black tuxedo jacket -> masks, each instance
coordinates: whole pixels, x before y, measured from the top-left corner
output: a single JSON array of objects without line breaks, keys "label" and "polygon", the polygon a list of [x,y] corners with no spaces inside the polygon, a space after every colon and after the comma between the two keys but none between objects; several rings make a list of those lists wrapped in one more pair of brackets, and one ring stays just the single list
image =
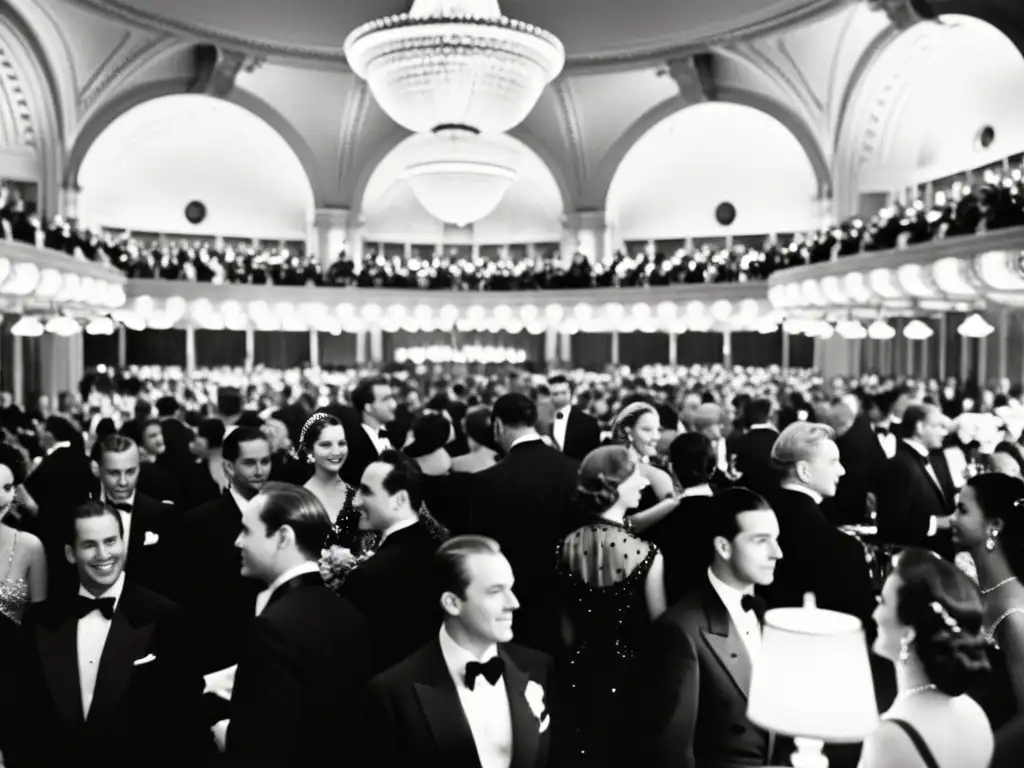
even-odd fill
[{"label": "black tuxedo jacket", "polygon": [[329,756],[341,756],[359,739],[353,731],[361,693],[371,677],[370,639],[364,619],[348,601],[340,598],[325,587],[318,572],[300,575],[279,586],[258,618],[250,624],[238,668],[231,703],[227,748],[229,766],[312,766]]},{"label": "black tuxedo jacket", "polygon": [[519,643],[550,653],[560,647],[558,586],[554,564],[554,552],[559,541],[577,526],[572,512],[578,472],[578,462],[539,441],[530,441],[516,446],[496,465],[472,476],[469,531],[491,537],[499,543],[516,576],[516,591],[522,605],[516,616],[516,636]]},{"label": "black tuxedo jacket", "polygon": [[205,674],[237,664],[244,632],[255,613],[255,598],[264,587],[259,581],[241,576],[241,556],[234,543],[241,529],[241,513],[229,491],[215,501],[190,511],[184,516],[175,555],[178,564],[180,599],[195,635],[196,660]]},{"label": "black tuxedo jacket", "polygon": [[438,626],[440,611],[434,587],[430,578],[433,557],[439,545],[421,522],[388,536],[377,552],[348,575],[340,591],[341,596],[350,601],[366,619],[372,643],[374,672],[382,671],[401,661],[425,644]]},{"label": "black tuxedo jacket", "polygon": [[[407,768],[411,766],[444,766],[448,768],[481,768],[473,735],[464,713],[459,695],[445,662],[439,642],[436,638],[412,656],[372,681],[363,704],[358,741],[365,749],[358,762],[359,768]],[[513,735],[511,768],[554,768],[552,731],[557,728],[558,714],[554,703],[553,663],[548,656],[517,645],[499,646],[499,654],[505,661],[504,679],[509,701]],[[542,734],[540,721],[533,713],[524,694],[530,680],[543,687],[549,723]]]},{"label": "black tuxedo jacket", "polygon": [[852,615],[860,619],[870,634],[874,626],[870,618],[876,604],[863,548],[858,541],[834,528],[811,496],[801,492],[782,488],[767,497],[778,519],[780,530],[779,543],[783,556],[776,564],[774,582],[760,591],[771,608],[803,606],[805,592],[814,592],[818,607]]},{"label": "black tuxedo jacket", "polygon": [[643,667],[632,692],[641,735],[637,742],[649,750],[646,760],[637,760],[636,764],[658,768],[729,768],[769,764],[773,746],[773,737],[749,721],[746,715],[752,666],[747,650],[723,603],[705,576],[703,582],[665,612],[652,626],[650,645],[643,657]]},{"label": "black tuxedo jacket", "polygon": [[736,459],[736,468],[742,475],[737,484],[748,488],[762,495],[766,495],[779,487],[779,473],[773,468],[771,460],[771,451],[779,433],[773,429],[758,428],[749,430],[734,440],[729,446]]},{"label": "black tuxedo jacket", "polygon": [[880,479],[884,473],[887,459],[878,437],[866,416],[858,416],[848,431],[836,439],[845,473],[840,480],[835,497],[824,500],[822,509],[828,519],[835,525],[863,524],[867,520],[866,503],[868,493],[876,493]]},{"label": "black tuxedo jacket", "polygon": [[888,461],[878,488],[878,518],[879,538],[885,542],[907,546],[920,546],[935,550],[947,557],[952,557],[951,537],[946,533],[928,538],[930,517],[945,517],[952,513],[955,488],[945,459],[941,451],[933,452],[930,461],[942,488],[938,487],[928,474],[924,460],[915,450],[901,440],[895,456]]},{"label": "black tuxedo jacket", "polygon": [[581,461],[589,453],[600,445],[600,430],[595,419],[579,409],[572,407],[569,412],[567,419],[564,444],[561,449],[565,455],[577,461]]},{"label": "black tuxedo jacket", "polygon": [[28,608],[23,626],[24,663],[19,670],[22,726],[16,748],[7,757],[10,768],[70,768],[99,759],[106,767],[133,768],[139,765],[175,767],[204,764],[213,750],[212,740],[199,715],[204,681],[194,670],[180,610],[175,604],[126,580],[103,650],[88,718],[83,717],[77,658],[77,616],[72,599],[56,599]]}]

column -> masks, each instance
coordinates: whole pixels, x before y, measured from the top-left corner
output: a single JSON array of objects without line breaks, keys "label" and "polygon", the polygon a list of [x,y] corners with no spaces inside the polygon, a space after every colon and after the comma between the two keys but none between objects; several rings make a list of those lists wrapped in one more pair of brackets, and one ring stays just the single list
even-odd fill
[{"label": "column", "polygon": [[930,378],[930,339],[922,340],[921,347],[921,378]]},{"label": "column", "polygon": [[245,349],[244,370],[248,373],[253,370],[255,363],[255,329],[250,325],[245,330]]},{"label": "column", "polygon": [[411,261],[413,252],[413,244],[410,242],[405,242],[403,245],[403,255],[405,264],[407,264]]},{"label": "column", "polygon": [[576,234],[577,250],[585,255],[592,264],[602,263],[610,251],[610,234],[604,210],[592,210],[590,211],[582,211],[577,214],[578,229]]},{"label": "column", "polygon": [[350,211],[346,208],[322,208],[316,210],[311,235],[307,241],[307,253],[315,253],[322,268],[325,272],[345,247],[350,217]]},{"label": "column", "polygon": [[480,259],[481,251],[481,247],[479,243],[474,241],[471,245],[471,258],[474,263],[478,262]]},{"label": "column", "polygon": [[574,213],[572,214],[566,214],[563,218],[563,227],[560,248],[562,265],[567,266],[571,264],[578,247],[577,236],[579,228],[579,215]]},{"label": "column", "polygon": [[320,356],[319,331],[314,327],[309,329],[309,333],[310,367],[315,369],[320,367]]},{"label": "column", "polygon": [[361,268],[364,257],[364,251],[363,228],[356,222],[350,224],[346,234],[345,245],[346,255],[358,271]]},{"label": "column", "polygon": [[[906,350],[906,372],[907,376],[916,376],[916,355],[917,343],[913,340],[904,337],[904,341]],[[903,321],[901,325],[905,327],[906,321]]]},{"label": "column", "polygon": [[732,359],[731,330],[725,330],[722,334],[723,364],[726,368],[730,368],[732,365]]},{"label": "column", "polygon": [[187,377],[191,378],[196,370],[196,349],[195,328],[191,324],[185,327],[185,372]]},{"label": "column", "polygon": [[374,365],[379,365],[384,362],[383,341],[383,332],[380,325],[369,328],[369,350],[370,362]]},{"label": "column", "polygon": [[546,364],[550,367],[556,366],[558,361],[558,332],[556,326],[550,325],[545,329],[544,340],[544,359]]},{"label": "column", "polygon": [[997,332],[997,376],[1000,380],[1008,376],[1008,354],[1010,322],[1010,315],[1008,310],[1004,308],[999,311],[996,324]]},{"label": "column", "polygon": [[668,365],[671,367],[678,367],[678,334],[674,331],[670,331],[668,334],[668,341],[669,345],[668,350]]},{"label": "column", "polygon": [[59,393],[67,391],[76,391],[84,373],[84,342],[82,332],[69,337],[61,337],[47,332],[39,340],[40,362],[40,388],[43,394],[48,395],[52,403],[56,404]]},{"label": "column", "polygon": [[620,364],[620,334],[616,329],[611,332],[611,338],[610,361],[612,365],[617,366]]},{"label": "column", "polygon": [[559,359],[562,366],[568,369],[572,367],[572,335],[564,332],[559,332]]},{"label": "column", "polygon": [[121,371],[127,367],[127,327],[119,323],[117,327],[117,366]]},{"label": "column", "polygon": [[782,346],[781,353],[781,366],[784,370],[790,367],[790,335],[784,330],[780,330]]},{"label": "column", "polygon": [[361,330],[356,332],[356,362],[357,366],[365,366],[367,362],[367,331]]},{"label": "column", "polygon": [[983,338],[976,341],[977,347],[977,381],[980,387],[985,387],[989,377],[988,371],[989,347],[989,338]]},{"label": "column", "polygon": [[972,346],[973,340],[967,337],[960,336],[960,362],[959,375],[961,383],[966,381],[970,373]]},{"label": "column", "polygon": [[532,263],[536,262],[537,256],[537,251],[535,243],[526,243],[526,256],[528,261]]},{"label": "column", "polygon": [[945,312],[938,319],[937,346],[937,373],[939,380],[944,382],[947,375],[947,354],[948,332],[948,318]]},{"label": "column", "polygon": [[64,187],[60,190],[59,199],[59,211],[62,216],[67,219],[79,219],[80,215],[84,213],[80,210],[79,201],[81,190],[76,184],[69,187]]},{"label": "column", "polygon": [[830,227],[835,223],[833,199],[826,194],[817,198],[815,202],[819,228],[823,229]]},{"label": "column", "polygon": [[12,349],[12,357],[11,361],[12,369],[12,393],[15,403],[23,406],[26,405],[25,394],[24,337],[11,335]]}]

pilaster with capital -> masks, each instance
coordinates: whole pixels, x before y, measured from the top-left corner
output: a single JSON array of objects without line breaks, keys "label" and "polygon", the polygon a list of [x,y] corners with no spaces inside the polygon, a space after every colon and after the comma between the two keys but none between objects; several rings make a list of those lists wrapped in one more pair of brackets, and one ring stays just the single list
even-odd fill
[{"label": "pilaster with capital", "polygon": [[346,208],[322,208],[316,210],[311,231],[307,244],[307,253],[316,253],[322,269],[326,272],[341,252],[346,249],[346,242],[349,238],[350,210]]}]

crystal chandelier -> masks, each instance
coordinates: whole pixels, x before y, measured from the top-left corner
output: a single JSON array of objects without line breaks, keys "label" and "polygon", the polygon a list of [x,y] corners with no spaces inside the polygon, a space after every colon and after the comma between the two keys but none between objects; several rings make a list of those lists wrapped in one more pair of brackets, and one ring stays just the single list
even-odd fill
[{"label": "crystal chandelier", "polygon": [[409,140],[409,159],[405,173],[418,200],[429,213],[443,222],[462,227],[484,218],[494,211],[517,175],[518,155],[513,141],[507,135],[488,136],[463,128],[444,128],[433,132],[416,135]]},{"label": "crystal chandelier", "polygon": [[537,27],[502,16],[497,0],[413,0],[410,12],[377,19],[354,30],[345,41],[345,54],[354,73],[367,81],[380,107],[397,123],[418,134],[446,126],[468,126],[484,133],[504,133],[523,121],[536,104],[545,86],[559,74],[565,63],[564,46],[554,35]]}]

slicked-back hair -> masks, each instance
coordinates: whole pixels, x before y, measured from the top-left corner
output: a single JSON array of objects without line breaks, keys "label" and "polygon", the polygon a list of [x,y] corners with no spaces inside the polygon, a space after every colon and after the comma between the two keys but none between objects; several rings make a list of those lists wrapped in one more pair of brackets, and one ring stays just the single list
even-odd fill
[{"label": "slicked-back hair", "polygon": [[906,407],[902,418],[903,424],[906,434],[912,437],[916,435],[918,425],[927,420],[930,413],[937,409],[937,406],[924,403],[912,403]]},{"label": "slicked-back hair", "polygon": [[364,413],[366,406],[374,402],[375,398],[374,393],[374,387],[381,386],[390,386],[390,382],[384,377],[377,376],[361,379],[352,393],[352,404],[356,411],[361,415]]},{"label": "slicked-back hair", "polygon": [[465,591],[470,582],[466,561],[473,555],[501,555],[502,551],[499,544],[491,538],[479,535],[464,535],[451,538],[439,547],[434,556],[433,563],[434,578],[437,597],[450,592],[461,598],[465,598]]},{"label": "slicked-back hair", "polygon": [[64,543],[74,548],[77,537],[77,520],[101,517],[105,515],[111,515],[116,521],[119,534],[123,540],[125,535],[123,521],[118,510],[110,504],[96,500],[87,500],[74,508],[71,515],[67,519],[67,523],[64,530]]},{"label": "slicked-back hair", "polygon": [[668,450],[668,459],[677,479],[684,488],[690,488],[708,483],[716,464],[716,458],[711,440],[702,433],[693,432],[678,435],[670,444]]},{"label": "slicked-back hair", "polygon": [[798,462],[810,460],[818,446],[823,443],[835,440],[835,431],[830,427],[821,423],[797,421],[791,424],[784,429],[774,442],[771,452],[771,460],[774,467],[778,470],[784,472],[790,472]]},{"label": "slicked-back hair", "polygon": [[123,453],[137,447],[136,443],[132,438],[125,435],[117,434],[112,434],[100,442],[96,457],[97,462],[102,464],[103,459],[106,454]]},{"label": "slicked-back hair", "polygon": [[492,407],[492,416],[494,420],[499,420],[505,427],[518,428],[533,428],[537,422],[537,406],[530,398],[520,393],[510,393],[500,396]]},{"label": "slicked-back hair", "polygon": [[222,450],[222,456],[226,461],[233,462],[237,461],[241,452],[240,448],[243,443],[262,441],[270,445],[268,438],[258,429],[247,427],[238,427],[227,435],[224,439]]},{"label": "slicked-back hair", "polygon": [[755,511],[774,511],[769,503],[759,494],[749,489],[741,487],[733,487],[717,492],[712,499],[711,510],[703,524],[706,532],[707,551],[708,563],[713,559],[713,550],[712,543],[716,537],[722,537],[731,542],[740,534],[739,514]]},{"label": "slicked-back hair", "polygon": [[321,501],[315,494],[303,487],[281,482],[267,482],[256,497],[262,500],[259,516],[269,536],[287,525],[293,530],[297,547],[305,555],[312,560],[318,559],[331,529],[331,520]]},{"label": "slicked-back hair", "polygon": [[382,485],[385,491],[392,496],[403,490],[407,492],[412,509],[418,511],[422,504],[422,474],[417,463],[398,450],[390,449],[383,452],[374,462],[388,464],[391,468],[387,475],[383,478]]}]

